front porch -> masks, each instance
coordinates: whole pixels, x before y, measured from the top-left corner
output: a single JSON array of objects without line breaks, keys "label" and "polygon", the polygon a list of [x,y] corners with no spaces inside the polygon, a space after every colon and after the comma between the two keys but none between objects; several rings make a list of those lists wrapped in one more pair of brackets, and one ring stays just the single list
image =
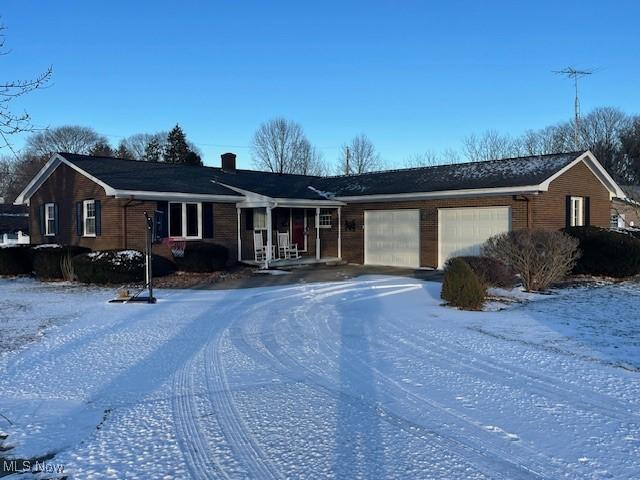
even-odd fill
[{"label": "front porch", "polygon": [[[326,205],[323,201],[322,206],[293,202],[289,205],[279,201],[274,206],[272,202],[263,202],[267,205],[237,205],[238,238],[238,262],[254,265],[288,267],[302,265],[337,263],[342,259],[341,207],[337,205]],[[284,239],[290,244],[291,249],[284,249],[279,241]]]}]

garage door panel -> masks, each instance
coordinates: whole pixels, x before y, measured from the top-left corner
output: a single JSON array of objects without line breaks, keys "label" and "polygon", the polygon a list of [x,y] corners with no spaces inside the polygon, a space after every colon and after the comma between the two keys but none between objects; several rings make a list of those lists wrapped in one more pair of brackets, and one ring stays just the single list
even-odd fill
[{"label": "garage door panel", "polygon": [[464,208],[438,209],[439,220],[439,265],[441,269],[448,258],[466,255],[480,255],[482,244],[490,237],[510,230],[511,225],[511,212],[510,207],[468,207]]},{"label": "garage door panel", "polygon": [[415,268],[419,267],[419,210],[371,210],[365,212],[365,263],[370,264],[409,267]]}]

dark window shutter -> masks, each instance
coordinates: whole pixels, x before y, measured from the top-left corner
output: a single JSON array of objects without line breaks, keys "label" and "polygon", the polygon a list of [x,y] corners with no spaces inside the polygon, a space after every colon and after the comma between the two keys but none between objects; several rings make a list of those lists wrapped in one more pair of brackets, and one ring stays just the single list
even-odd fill
[{"label": "dark window shutter", "polygon": [[59,235],[59,211],[58,204],[54,202],[54,233],[55,235]]},{"label": "dark window shutter", "polygon": [[46,231],[45,220],[45,204],[40,204],[38,210],[39,232],[41,235],[45,235]]},{"label": "dark window shutter", "polygon": [[83,235],[83,203],[81,202],[76,202],[76,232],[79,237]]},{"label": "dark window shutter", "polygon": [[590,226],[590,197],[584,197],[584,225],[586,226]]},{"label": "dark window shutter", "polygon": [[251,209],[245,209],[245,227],[247,231],[250,231],[254,229],[253,218],[253,210]]},{"label": "dark window shutter", "polygon": [[157,201],[157,208],[155,217],[156,223],[156,236],[158,240],[164,238],[168,237],[168,201]]},{"label": "dark window shutter", "polygon": [[565,220],[565,224],[566,228],[572,227],[571,226],[571,196],[566,196]]},{"label": "dark window shutter", "polygon": [[212,239],[214,236],[213,211],[213,204],[210,202],[202,202],[202,234],[203,238],[208,239]]},{"label": "dark window shutter", "polygon": [[99,200],[94,200],[95,212],[95,232],[96,236],[100,236],[101,234],[101,201]]}]

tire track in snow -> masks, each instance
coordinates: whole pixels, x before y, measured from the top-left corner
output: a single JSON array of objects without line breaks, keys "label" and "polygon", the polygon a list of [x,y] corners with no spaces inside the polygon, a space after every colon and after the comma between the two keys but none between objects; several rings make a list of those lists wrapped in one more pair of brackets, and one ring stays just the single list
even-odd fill
[{"label": "tire track in snow", "polygon": [[[565,382],[561,383],[542,375],[534,375],[521,368],[500,361],[478,352],[473,352],[474,362],[469,364],[460,354],[459,348],[442,338],[438,338],[438,342],[409,325],[400,318],[400,323],[405,326],[405,330],[393,322],[385,322],[385,329],[381,331],[378,340],[385,337],[395,340],[384,344],[397,350],[397,340],[401,341],[413,349],[422,353],[428,358],[435,356],[439,358],[448,366],[455,364],[461,373],[473,370],[479,373],[489,381],[502,384],[517,389],[522,389],[523,382],[519,382],[508,377],[518,378],[525,381],[527,386],[543,397],[565,401],[567,396],[571,396],[573,402],[583,406],[583,410],[591,412],[596,411],[604,415],[622,422],[628,422],[631,417],[640,417],[639,413],[629,409],[621,402],[615,398],[604,396],[597,392],[585,390]],[[420,344],[402,335],[409,329],[414,337],[419,337]],[[332,291],[319,296],[318,300],[334,296]],[[392,335],[386,330],[389,325],[398,335]],[[371,288],[356,288],[349,291],[365,291]],[[345,301],[349,303],[364,300],[359,298]],[[401,285],[396,287],[407,287],[407,285]],[[331,330],[333,334],[338,335],[335,331]],[[609,404],[613,402],[616,406]]]},{"label": "tire track in snow", "polygon": [[[533,470],[524,464],[525,459],[521,457],[521,463],[512,462],[509,458],[511,454],[487,452],[485,446],[487,442],[478,440],[474,446],[444,434],[435,429],[429,428],[400,417],[385,408],[377,402],[375,408],[382,420],[393,425],[411,435],[440,448],[444,448],[458,458],[460,462],[469,465],[492,478],[536,478],[553,479],[558,477],[554,474],[547,475]],[[338,386],[333,384],[333,380],[328,379],[302,364],[290,355],[276,340],[276,333],[270,333],[262,327],[257,335],[253,335],[249,338],[246,334],[232,338],[239,349],[259,362],[277,362],[273,370],[297,381],[304,381],[309,387],[318,388],[336,398],[343,396],[350,398],[354,404],[362,404],[365,400],[342,392]],[[267,349],[268,354],[263,353],[260,348],[252,347],[249,342],[250,338],[257,339]],[[423,405],[413,403],[410,407],[413,411],[421,411]],[[302,372],[307,372],[303,377],[298,373],[291,375],[287,372]],[[292,325],[280,322],[285,329]],[[305,339],[296,333],[303,345]],[[331,364],[336,362],[324,355]],[[387,392],[393,398],[398,395]],[[474,428],[478,429],[477,424],[471,423]],[[495,441],[490,436],[489,441]],[[292,332],[287,331],[287,336]],[[484,429],[479,431],[484,434]],[[238,330],[244,333],[243,329]]]},{"label": "tire track in snow", "polygon": [[177,439],[192,478],[214,479],[219,478],[230,478],[216,459],[210,455],[210,451],[206,437],[197,420],[202,416],[196,404],[194,391],[193,372],[195,368],[195,359],[202,350],[192,355],[174,377],[172,403],[174,423],[176,427]]},{"label": "tire track in snow", "polygon": [[[251,477],[261,479],[284,478],[280,471],[275,467],[261,449],[256,440],[249,430],[236,406],[226,372],[222,363],[222,341],[228,334],[230,326],[228,324],[219,334],[206,345],[204,354],[205,376],[209,398],[216,407],[218,420],[225,436],[232,446],[234,452],[238,455],[238,459],[249,472]],[[276,300],[266,300],[255,305],[249,310],[257,310]],[[235,315],[250,315],[250,311],[238,304],[239,311]]]},{"label": "tire track in snow", "polygon": [[[505,442],[496,442],[496,438],[475,422],[462,413],[447,407],[435,401],[416,394],[382,372],[374,366],[364,362],[351,349],[342,347],[352,360],[353,368],[362,371],[362,375],[369,375],[372,370],[382,382],[377,385],[383,389],[388,397],[397,400],[409,401],[411,410],[415,412],[425,412],[424,406],[439,411],[442,418],[448,418],[453,422],[460,433],[454,438],[450,435],[441,432],[441,437],[454,441],[472,451],[476,450],[482,454],[485,450],[489,450],[494,459],[499,459],[503,462],[507,462],[515,468],[510,474],[509,478],[520,478],[521,475],[534,476],[541,478],[557,478],[566,474],[568,470],[562,465],[558,465],[550,458],[538,451],[510,441],[507,445],[508,449],[504,449]],[[304,304],[298,307],[297,314],[307,317],[309,311],[313,309],[315,318],[323,306],[315,302]],[[293,319],[291,332],[295,331],[300,341],[304,343],[304,336],[299,331],[302,326]],[[322,355],[330,362],[335,363],[332,357],[340,353],[326,345],[334,355]],[[349,292],[345,291],[340,291],[319,295],[321,299]],[[275,345],[267,346],[271,352],[280,346]],[[452,423],[448,422],[440,428],[450,428]],[[282,354],[287,355],[285,349],[279,348]],[[531,462],[533,456],[541,459]],[[268,336],[262,339],[269,343]],[[469,444],[470,437],[473,441],[474,445]],[[524,450],[523,455],[517,452]],[[318,338],[326,338],[320,334]],[[300,369],[304,367],[298,363]],[[356,368],[357,363],[362,366]],[[553,466],[552,470],[547,466]],[[330,330],[327,324],[326,329]],[[271,337],[275,340],[275,335]]]}]

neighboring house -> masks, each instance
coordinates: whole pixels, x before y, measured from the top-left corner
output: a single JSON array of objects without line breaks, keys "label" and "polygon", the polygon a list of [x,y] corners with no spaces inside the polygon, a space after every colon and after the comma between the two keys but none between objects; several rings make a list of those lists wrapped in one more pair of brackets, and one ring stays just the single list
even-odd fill
[{"label": "neighboring house", "polygon": [[[236,169],[234,153],[222,154],[222,168],[182,166],[60,153],[53,156],[19,196],[16,202],[30,204],[32,243],[58,243],[82,245],[94,249],[143,248],[145,231],[143,212],[157,212],[157,236],[214,242],[228,247],[234,260],[254,261],[254,233],[260,232],[265,243],[276,244],[276,232],[287,232],[305,256],[319,260],[340,259],[347,262],[410,267],[441,267],[449,256],[479,253],[480,245],[492,235],[513,229],[538,228],[557,230],[569,225],[609,226],[611,199],[625,194],[589,151],[580,152],[398,170],[349,176],[321,177],[269,173]],[[165,241],[155,246],[156,253],[171,255]]]},{"label": "neighboring house", "polygon": [[18,205],[8,204],[0,202],[0,244],[17,243],[29,243],[29,217],[28,208],[24,205]]},{"label": "neighboring house", "polygon": [[638,228],[640,225],[640,186],[636,185],[623,185],[621,187],[625,194],[625,198],[614,198],[612,201],[610,225],[611,228],[625,229]]}]

